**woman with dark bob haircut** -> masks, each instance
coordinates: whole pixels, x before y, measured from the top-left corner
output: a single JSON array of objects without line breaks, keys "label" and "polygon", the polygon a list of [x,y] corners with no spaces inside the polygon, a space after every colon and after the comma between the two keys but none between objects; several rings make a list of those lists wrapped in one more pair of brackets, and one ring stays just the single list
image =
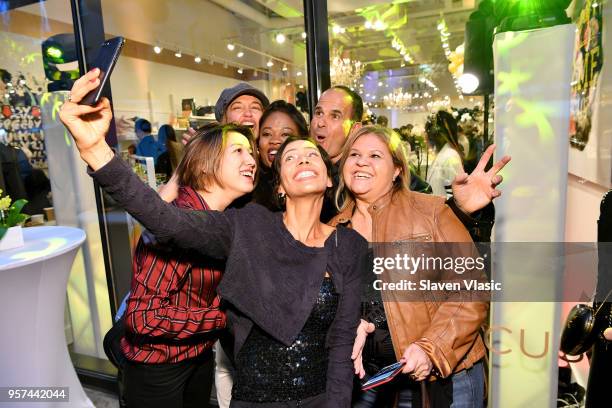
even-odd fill
[{"label": "woman with dark bob haircut", "polygon": [[259,127],[259,134],[257,139],[257,143],[259,162],[259,168],[258,181],[253,194],[253,201],[265,206],[274,211],[280,210],[277,205],[277,201],[275,198],[272,173],[272,164],[280,146],[290,136],[308,136],[308,127],[305,119],[295,106],[283,100],[278,100],[273,102],[265,109],[260,120]]},{"label": "woman with dark bob haircut", "polygon": [[[186,211],[164,202],[156,192],[146,186],[113,152],[105,140],[112,116],[109,100],[104,97],[96,106],[78,105],[79,101],[99,84],[99,70],[94,69],[76,81],[71,91],[71,99],[62,106],[60,117],[71,133],[82,158],[90,167],[90,174],[108,194],[155,235],[160,243],[194,251],[211,258],[226,261],[225,275],[216,292],[228,303],[227,317],[235,339],[233,351],[236,369],[231,408],[288,406],[350,408],[353,376],[351,353],[360,313],[361,266],[368,244],[357,232],[342,226],[335,228],[320,222],[320,215],[326,190],[332,186],[331,164],[324,151],[311,140],[303,137],[288,138],[279,149],[275,158],[278,181],[277,193],[284,204],[284,211],[275,213],[253,202],[242,208],[223,211]],[[254,186],[254,168],[246,161],[238,172],[245,182]]]}]

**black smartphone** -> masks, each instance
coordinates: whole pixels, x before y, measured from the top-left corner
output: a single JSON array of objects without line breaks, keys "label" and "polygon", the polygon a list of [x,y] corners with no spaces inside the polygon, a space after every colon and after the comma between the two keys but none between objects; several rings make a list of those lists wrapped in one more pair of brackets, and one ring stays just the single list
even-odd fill
[{"label": "black smartphone", "polygon": [[406,364],[403,362],[398,362],[383,368],[378,372],[361,385],[362,392],[386,383],[392,380],[395,376],[401,372],[403,367]]},{"label": "black smartphone", "polygon": [[78,103],[92,106],[98,103],[101,97],[104,88],[110,76],[118,58],[125,41],[124,37],[115,37],[104,42],[101,47],[97,56],[94,62],[89,68],[91,69],[96,68],[100,68],[100,82],[99,86],[90,92]]}]

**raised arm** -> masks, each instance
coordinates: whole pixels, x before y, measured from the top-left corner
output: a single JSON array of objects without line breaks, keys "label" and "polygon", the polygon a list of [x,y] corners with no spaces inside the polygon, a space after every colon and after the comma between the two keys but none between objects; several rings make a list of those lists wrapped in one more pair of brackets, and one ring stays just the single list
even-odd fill
[{"label": "raised arm", "polygon": [[69,100],[61,107],[60,118],[70,132],[82,158],[92,169],[91,175],[123,208],[154,234],[160,243],[169,243],[187,249],[192,249],[214,258],[226,258],[231,244],[232,234],[232,225],[227,214],[212,211],[202,212],[181,210],[163,201],[156,192],[144,184],[125,163],[115,156],[105,140],[112,117],[110,102],[104,97],[96,106],[79,105],[78,103],[90,91],[99,85],[99,69],[94,69],[77,80],[72,88]]}]

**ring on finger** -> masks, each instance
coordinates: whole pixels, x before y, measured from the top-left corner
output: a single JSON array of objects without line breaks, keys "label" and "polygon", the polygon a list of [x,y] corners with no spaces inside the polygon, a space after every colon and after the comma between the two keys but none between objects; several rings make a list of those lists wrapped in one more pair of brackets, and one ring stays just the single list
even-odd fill
[{"label": "ring on finger", "polygon": [[68,102],[72,102],[72,97],[71,93],[69,93],[67,99]]}]

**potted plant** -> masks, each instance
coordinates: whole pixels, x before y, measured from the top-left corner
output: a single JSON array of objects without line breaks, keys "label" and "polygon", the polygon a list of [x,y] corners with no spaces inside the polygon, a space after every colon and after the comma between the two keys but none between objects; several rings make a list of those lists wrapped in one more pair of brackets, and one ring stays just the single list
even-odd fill
[{"label": "potted plant", "polygon": [[13,202],[9,195],[2,197],[3,192],[0,188],[0,250],[12,249],[24,245],[22,228],[21,225],[27,220],[28,215],[20,213],[27,201],[24,199],[20,199]]}]

